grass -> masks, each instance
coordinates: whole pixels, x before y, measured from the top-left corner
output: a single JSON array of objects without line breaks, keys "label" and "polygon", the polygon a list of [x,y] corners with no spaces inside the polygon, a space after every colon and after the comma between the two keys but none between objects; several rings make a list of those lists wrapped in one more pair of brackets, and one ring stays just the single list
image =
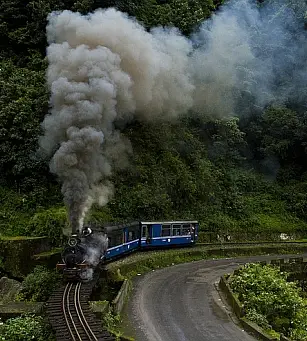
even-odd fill
[{"label": "grass", "polygon": [[187,248],[155,251],[141,252],[134,253],[129,256],[111,263],[107,265],[107,269],[114,280],[121,280],[125,278],[131,279],[137,275],[161,268],[177,264],[207,259],[257,255],[270,254],[285,254],[294,253],[292,254],[306,252],[307,248],[306,244],[293,244],[288,243],[280,245],[273,244],[245,246],[232,245],[211,247],[203,245]]}]

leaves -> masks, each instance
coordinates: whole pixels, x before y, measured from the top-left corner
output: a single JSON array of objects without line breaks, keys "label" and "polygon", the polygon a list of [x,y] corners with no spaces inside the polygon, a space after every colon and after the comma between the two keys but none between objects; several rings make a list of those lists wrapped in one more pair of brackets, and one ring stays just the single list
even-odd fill
[{"label": "leaves", "polygon": [[[306,168],[306,119],[303,113],[284,107],[270,107],[264,112],[244,120],[240,118],[214,119],[203,113],[188,113],[176,122],[159,124],[132,122],[123,130],[123,134],[131,140],[134,152],[129,169],[116,172],[113,176],[116,192],[114,198],[104,210],[94,209],[92,216],[96,221],[150,218],[196,218],[202,221],[202,226],[211,229],[236,229],[257,231],[263,229],[295,229],[299,226],[306,227],[295,215],[306,219],[306,198],[304,186],[285,187],[279,188],[276,184],[270,183],[254,172],[268,158],[275,161],[277,179],[284,184],[293,179],[299,180]],[[85,13],[99,7],[115,6],[120,10],[127,12],[145,24],[147,29],[159,25],[166,26],[175,25],[187,36],[203,20],[209,17],[221,1],[179,0],[112,0],[104,1],[82,0],[74,1],[50,0],[46,1],[34,0],[25,3],[19,0],[5,0],[0,3],[0,39],[1,43],[0,64],[0,148],[1,200],[3,204],[0,214],[1,233],[47,234],[57,240],[66,221],[59,185],[49,171],[47,160],[40,159],[36,153],[41,121],[48,110],[48,94],[45,84],[46,62],[44,58],[46,43],[45,33],[46,17],[52,10],[69,9]],[[21,195],[11,194],[12,189]]]},{"label": "leaves", "polygon": [[0,170],[8,182],[12,181],[16,182],[30,172],[42,165],[41,161],[35,160],[34,155],[37,148],[37,141],[40,130],[40,123],[46,112],[48,105],[48,96],[45,87],[45,82],[44,71],[33,71],[26,68],[21,68],[17,67],[9,60],[4,62],[0,62],[0,161]]},{"label": "leaves", "polygon": [[287,274],[281,273],[277,267],[263,265],[250,263],[242,267],[231,277],[230,286],[244,305],[248,318],[266,328],[272,328],[278,332],[283,333],[287,336],[291,336],[292,340],[302,340],[302,336],[307,337],[307,332],[305,327],[307,326],[307,315],[306,311],[307,305],[307,301],[301,297],[301,289],[292,282],[287,282]]},{"label": "leaves", "polygon": [[55,270],[49,270],[45,267],[40,265],[34,268],[33,272],[28,275],[22,283],[21,289],[17,295],[17,300],[19,301],[42,302],[47,301],[50,295],[59,283],[60,275],[55,272]]},{"label": "leaves", "polygon": [[209,17],[211,13],[218,5],[220,3],[212,0],[203,1],[197,0],[168,0],[164,1],[154,0],[132,0],[128,1],[116,0],[105,2],[105,6],[114,6],[120,10],[128,13],[142,23],[148,28],[159,26],[174,26],[180,29],[182,33],[187,35],[191,33],[193,29],[205,19]]},{"label": "leaves", "polygon": [[7,321],[3,324],[0,323],[0,340],[21,341],[50,341],[54,340],[51,332],[49,327],[41,316],[27,315],[19,317],[12,318]]}]

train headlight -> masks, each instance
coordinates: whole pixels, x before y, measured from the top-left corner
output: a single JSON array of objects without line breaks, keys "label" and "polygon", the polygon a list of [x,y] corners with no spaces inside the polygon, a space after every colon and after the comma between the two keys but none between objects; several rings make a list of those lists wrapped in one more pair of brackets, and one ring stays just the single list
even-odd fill
[{"label": "train headlight", "polygon": [[69,238],[68,245],[72,247],[73,247],[77,245],[78,241],[77,237],[73,236]]},{"label": "train headlight", "polygon": [[90,235],[91,233],[92,235],[92,230],[88,227],[87,227],[83,229],[82,232],[83,236],[86,237]]}]

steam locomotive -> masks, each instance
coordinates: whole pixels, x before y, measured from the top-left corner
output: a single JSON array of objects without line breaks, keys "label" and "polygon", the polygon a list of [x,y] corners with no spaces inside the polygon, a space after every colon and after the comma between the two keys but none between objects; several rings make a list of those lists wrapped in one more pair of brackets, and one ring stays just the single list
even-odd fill
[{"label": "steam locomotive", "polygon": [[139,221],[128,224],[118,225],[108,225],[95,230],[88,226],[84,227],[79,235],[77,234],[71,235],[65,248],[62,254],[62,262],[57,265],[57,269],[63,272],[65,280],[84,280],[89,278],[96,266],[113,260],[119,257],[138,250],[159,249],[164,248],[193,245],[198,241],[198,235],[199,225],[197,221],[166,221],[162,222],[146,221]]}]

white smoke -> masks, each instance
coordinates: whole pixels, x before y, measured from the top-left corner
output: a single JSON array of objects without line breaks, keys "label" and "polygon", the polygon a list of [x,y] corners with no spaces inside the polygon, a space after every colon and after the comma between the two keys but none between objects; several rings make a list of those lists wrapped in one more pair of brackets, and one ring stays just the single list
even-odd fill
[{"label": "white smoke", "polygon": [[108,240],[107,235],[101,232],[94,231],[96,232],[82,239],[82,243],[85,245],[86,253],[84,259],[86,264],[90,266],[87,270],[82,273],[82,279],[92,280],[94,269],[101,261],[105,255],[108,247]]},{"label": "white smoke", "polygon": [[[191,64],[193,68],[196,87],[195,96],[195,109],[200,112],[205,111],[216,116],[223,116],[226,114],[234,114],[235,104],[237,97],[244,91],[248,91],[254,78],[251,70],[254,70],[255,57],[251,49],[249,32],[246,30],[242,30],[242,19],[239,14],[242,10],[243,5],[247,6],[243,11],[253,12],[252,8],[244,1],[240,1],[237,8],[222,10],[211,19],[203,24],[193,38],[198,44],[198,48],[194,51]],[[248,15],[257,17],[257,12]]]},{"label": "white smoke", "polygon": [[[122,167],[132,146],[114,128],[114,123],[118,120],[125,122],[134,117],[147,121],[176,119],[182,114],[195,111],[217,116],[240,114],[254,106],[262,107],[273,101],[285,102],[299,87],[305,86],[306,68],[302,57],[305,51],[300,45],[305,38],[294,34],[297,25],[289,14],[272,16],[272,8],[257,8],[255,3],[245,0],[231,1],[204,23],[189,41],[174,28],[156,28],[148,32],[133,19],[115,9],[99,10],[86,16],[68,11],[53,13],[48,17],[47,36],[49,45],[47,51],[49,65],[47,75],[48,84],[51,91],[51,111],[42,124],[46,134],[40,139],[40,149],[53,158],[49,169],[61,179],[64,199],[69,211],[71,226],[75,232],[82,227],[85,215],[93,203],[106,204],[113,192],[112,184],[108,180],[114,167]],[[294,81],[289,83],[289,73]]]}]

